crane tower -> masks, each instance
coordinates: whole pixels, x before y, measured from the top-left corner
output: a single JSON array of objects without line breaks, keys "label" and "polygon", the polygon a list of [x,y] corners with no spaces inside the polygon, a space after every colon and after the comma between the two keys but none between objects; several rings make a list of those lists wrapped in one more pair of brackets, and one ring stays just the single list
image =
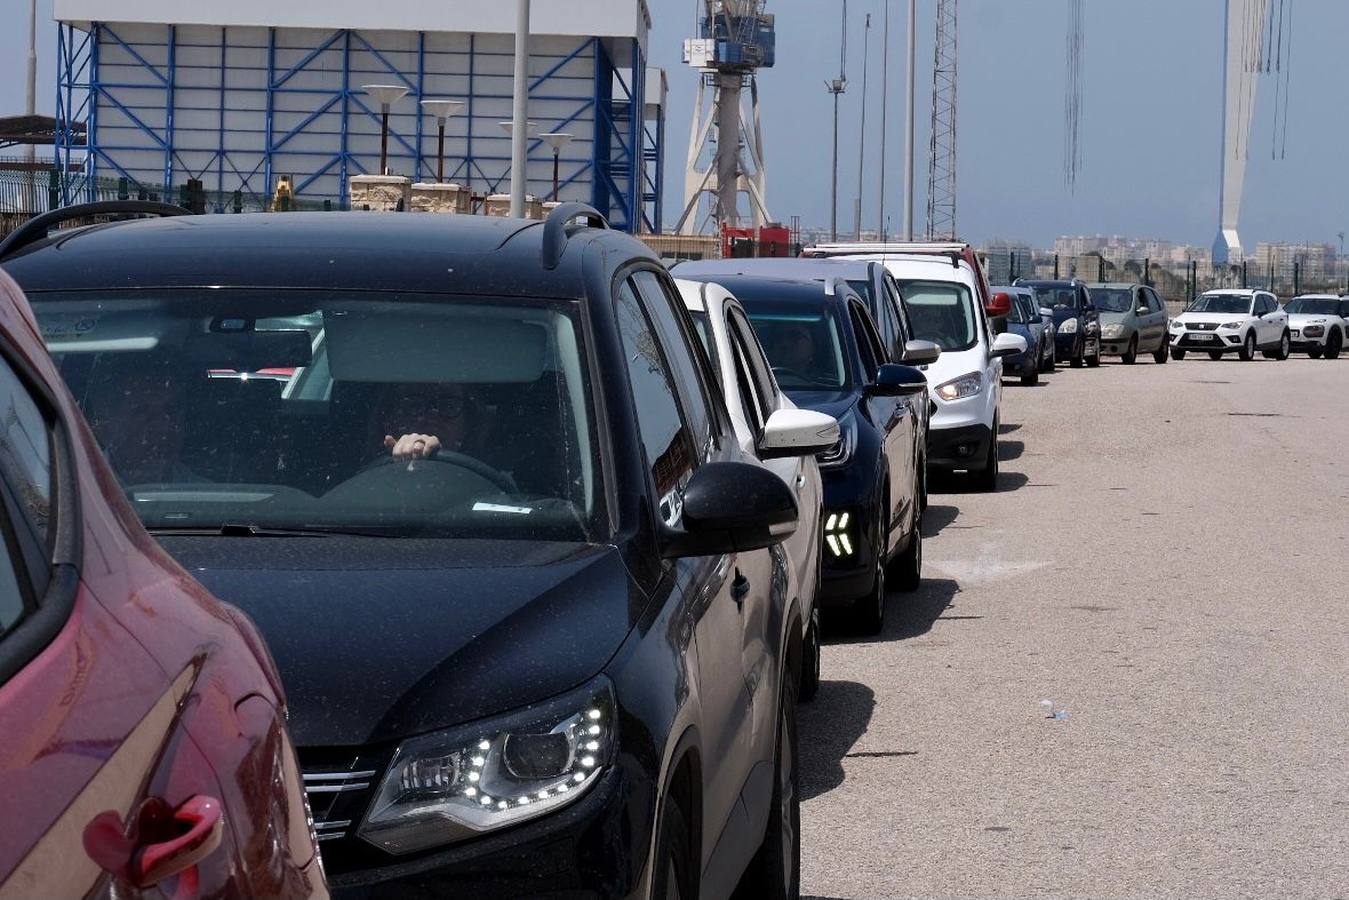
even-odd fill
[{"label": "crane tower", "polygon": [[[756,228],[771,220],[766,207],[764,154],[759,118],[756,70],[775,65],[774,17],[764,12],[766,0],[703,0],[698,37],[684,41],[684,62],[700,72],[685,178],[685,205],[675,231],[685,234],[694,234],[715,222],[725,229],[739,226],[739,193],[747,193],[751,218]],[[743,92],[748,85],[750,116],[744,115]],[[702,207],[705,196],[712,199],[705,212]]]}]

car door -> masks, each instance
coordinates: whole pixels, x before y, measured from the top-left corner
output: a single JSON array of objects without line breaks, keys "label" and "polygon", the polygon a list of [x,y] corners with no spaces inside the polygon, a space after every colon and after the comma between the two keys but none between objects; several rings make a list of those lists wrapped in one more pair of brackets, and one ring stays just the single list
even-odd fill
[{"label": "car door", "polygon": [[[868,392],[863,402],[868,411],[868,417],[884,434],[884,450],[890,485],[890,506],[888,512],[886,552],[891,548],[896,524],[906,521],[914,468],[912,449],[915,445],[917,425],[908,398],[878,396]],[[868,310],[858,299],[850,298],[848,308],[855,337],[868,383],[872,382],[879,367],[889,361]]]},{"label": "car door", "polygon": [[[746,607],[766,604],[771,588],[771,553],[766,551],[682,559],[672,563],[672,574],[693,610],[703,753],[718,764],[703,767],[703,860],[710,859],[724,831],[731,834],[748,823],[740,795],[762,750],[755,742],[761,716],[756,714],[761,686],[746,677],[746,644],[755,642],[748,633]],[[682,517],[682,491],[697,464],[728,456],[697,363],[691,351],[692,329],[686,329],[657,272],[643,268],[622,280],[615,293],[615,307],[638,428],[657,512],[668,527],[678,528]]]},{"label": "car door", "polygon": [[1164,305],[1154,289],[1145,286],[1140,292],[1141,303],[1139,308],[1147,307],[1147,313],[1141,316],[1143,337],[1140,341],[1140,349],[1155,350],[1166,341],[1166,315]]}]

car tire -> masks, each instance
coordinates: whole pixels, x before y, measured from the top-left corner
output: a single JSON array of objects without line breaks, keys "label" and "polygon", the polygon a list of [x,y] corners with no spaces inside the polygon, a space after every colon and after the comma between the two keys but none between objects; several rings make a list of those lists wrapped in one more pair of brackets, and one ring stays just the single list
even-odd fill
[{"label": "car tire", "polygon": [[1337,359],[1341,353],[1343,341],[1343,336],[1338,329],[1333,329],[1327,341],[1323,356],[1327,359]]},{"label": "car tire", "polygon": [[1096,351],[1093,355],[1085,357],[1085,361],[1088,367],[1095,368],[1100,366],[1101,362],[1101,348],[1098,336],[1096,344]]},{"label": "car tire", "polygon": [[1039,380],[1039,365],[1028,365],[1023,368],[1020,378],[1022,385],[1029,386],[1038,384]]},{"label": "car tire", "polygon": [[1074,347],[1070,359],[1070,364],[1072,368],[1082,368],[1084,361],[1085,341],[1079,341]]},{"label": "car tire", "polygon": [[1239,351],[1239,356],[1242,361],[1249,361],[1253,360],[1256,350],[1256,342],[1253,332],[1248,332]]},{"label": "car tire", "polygon": [[1186,350],[1174,346],[1170,351],[1170,355],[1172,359],[1179,361],[1183,360],[1186,355]]},{"label": "car tire", "polygon": [[811,615],[811,620],[802,649],[801,677],[796,698],[801,702],[808,702],[814,699],[818,692],[821,679],[821,659],[822,653],[821,622],[817,591],[816,605]]},{"label": "car tire", "polygon": [[687,816],[673,798],[667,798],[658,829],[660,870],[653,885],[653,897],[657,900],[678,900],[695,896]]},{"label": "car tire", "polygon": [[1325,352],[1325,348],[1314,347],[1308,349],[1307,353],[1309,358],[1314,359],[1320,359]]},{"label": "car tire", "polygon": [[1281,336],[1279,345],[1274,358],[1280,361],[1287,360],[1291,355],[1291,339],[1289,331],[1285,329]]},{"label": "car tire", "polygon": [[993,434],[987,458],[983,467],[971,473],[977,491],[990,493],[996,492],[997,488],[999,470],[998,447],[998,437],[999,423],[996,417],[993,424]]},{"label": "car tire", "polygon": [[1136,363],[1138,348],[1138,343],[1137,334],[1130,339],[1129,344],[1121,358],[1123,364],[1128,365],[1132,365]]},{"label": "car tire", "polygon": [[1055,370],[1056,364],[1054,355],[1050,352],[1042,353],[1040,368],[1041,373],[1051,373]]},{"label": "car tire", "polygon": [[1224,355],[1222,351],[1208,351],[1208,354],[1211,360],[1217,361],[1222,359]]},{"label": "car tire", "polygon": [[879,634],[884,626],[886,595],[886,539],[884,522],[889,500],[885,500],[878,512],[876,531],[880,545],[877,549],[872,588],[854,603],[853,614],[857,629],[864,634],[871,635]]},{"label": "car tire", "polygon": [[792,686],[794,679],[787,673],[781,694],[775,748],[773,789],[767,825],[763,841],[745,873],[736,892],[737,896],[776,898],[800,900],[800,794],[796,716],[796,697]]},{"label": "car tire", "polygon": [[1159,364],[1165,364],[1169,357],[1167,340],[1164,337],[1157,349],[1152,353],[1154,363]]}]

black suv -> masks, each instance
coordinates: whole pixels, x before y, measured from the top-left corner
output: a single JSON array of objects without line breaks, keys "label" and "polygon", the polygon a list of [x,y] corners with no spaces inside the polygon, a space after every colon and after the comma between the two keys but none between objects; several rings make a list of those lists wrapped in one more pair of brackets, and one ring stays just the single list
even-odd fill
[{"label": "black suv", "polygon": [[[0,263],[27,291],[49,347],[144,524],[187,570],[256,619],[280,667],[327,874],[335,896],[728,896],[739,884],[755,896],[796,895],[799,865],[795,708],[803,631],[777,544],[796,527],[797,511],[788,486],[741,451],[679,295],[654,254],[580,204],[563,204],[545,223],[469,216],[327,213],[183,216],[171,207],[134,202],[74,208],[34,220],[0,246]],[[51,232],[58,220],[121,210],[162,216]],[[801,454],[824,450],[795,433]]]},{"label": "black suv", "polygon": [[1074,368],[1099,366],[1101,361],[1101,345],[1099,315],[1086,285],[1077,279],[1066,281],[1045,281],[1018,279],[1013,283],[1017,286],[1030,288],[1034,293],[1039,307],[1052,309],[1054,318],[1056,360],[1067,359]]}]

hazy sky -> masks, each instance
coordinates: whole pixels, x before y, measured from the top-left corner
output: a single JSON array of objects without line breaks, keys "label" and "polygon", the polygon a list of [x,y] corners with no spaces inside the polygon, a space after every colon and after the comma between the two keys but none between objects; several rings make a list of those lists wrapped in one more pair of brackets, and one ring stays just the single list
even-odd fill
[{"label": "hazy sky", "polygon": [[[1074,193],[1063,180],[1063,118],[1067,0],[960,0],[959,229],[968,240],[1023,239],[1047,246],[1057,234],[1097,233],[1153,236],[1208,246],[1216,235],[1221,109],[1222,0],[1087,0],[1082,170]],[[1241,230],[1247,248],[1262,240],[1311,240],[1337,243],[1337,231],[1349,231],[1349,125],[1349,78],[1344,67],[1344,37],[1349,34],[1349,3],[1339,0],[1285,0],[1294,10],[1287,158],[1272,161],[1273,79],[1265,79],[1256,109]],[[807,224],[828,224],[831,103],[822,81],[837,70],[840,5],[836,0],[769,0],[768,9],[777,15],[778,65],[760,76],[770,211],[785,222],[795,213]],[[849,88],[842,105],[840,226],[850,227],[856,185],[863,15],[872,12],[866,224],[876,226],[882,0],[850,0]],[[666,156],[666,217],[677,217],[697,74],[681,65],[682,40],[692,35],[695,0],[649,0],[654,21],[649,59],[668,69],[670,84]],[[891,83],[887,214],[896,229],[901,208],[905,0],[891,0]],[[0,112],[22,112],[27,0],[0,0]],[[918,0],[918,62],[916,226],[924,227],[934,0]],[[50,23],[51,0],[39,0],[39,110],[53,109],[55,29]]]}]

